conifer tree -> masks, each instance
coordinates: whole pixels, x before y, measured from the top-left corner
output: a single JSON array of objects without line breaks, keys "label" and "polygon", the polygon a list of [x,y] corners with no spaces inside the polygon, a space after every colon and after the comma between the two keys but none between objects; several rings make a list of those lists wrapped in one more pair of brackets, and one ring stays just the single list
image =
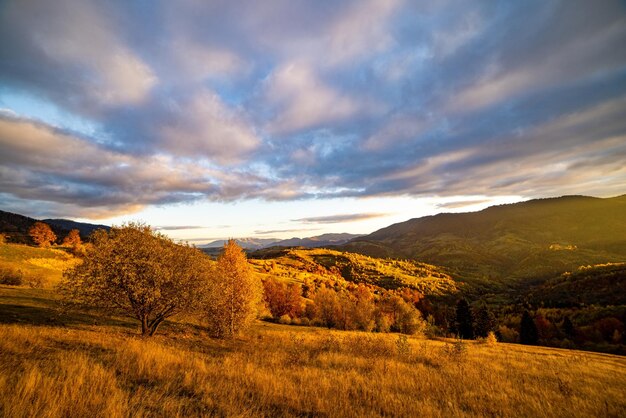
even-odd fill
[{"label": "conifer tree", "polygon": [[459,337],[465,339],[474,339],[473,319],[469,304],[466,299],[462,299],[458,301],[456,309],[456,330]]},{"label": "conifer tree", "polygon": [[488,309],[486,305],[483,305],[477,309],[474,315],[474,333],[476,337],[486,338],[490,332],[495,331],[496,322],[495,318],[492,312]]},{"label": "conifer tree", "polygon": [[536,345],[538,340],[538,331],[535,323],[533,319],[528,311],[524,311],[521,321],[520,328],[520,343],[528,345]]},{"label": "conifer tree", "polygon": [[569,338],[573,337],[575,334],[575,329],[573,324],[569,316],[566,316],[563,321],[562,327],[563,331],[567,336]]}]

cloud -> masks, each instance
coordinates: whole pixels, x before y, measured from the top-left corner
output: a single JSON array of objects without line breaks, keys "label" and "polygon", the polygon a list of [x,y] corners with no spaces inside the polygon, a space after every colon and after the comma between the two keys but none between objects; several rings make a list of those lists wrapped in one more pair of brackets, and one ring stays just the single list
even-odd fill
[{"label": "cloud", "polygon": [[569,193],[607,195],[624,193],[626,62],[626,18],[619,2],[601,2],[591,8],[583,1],[482,3],[447,0],[438,2],[270,0],[256,3],[194,1],[144,3],[61,0],[53,3],[16,1],[4,4],[0,16],[0,189],[3,203],[19,212],[20,206],[52,216],[104,216],[127,213],[155,205],[250,199],[277,201],[372,196],[481,196],[512,195],[529,198]]},{"label": "cloud", "polygon": [[585,21],[589,19],[588,15],[580,10],[576,11],[567,10],[562,18],[569,37],[563,39],[547,37],[541,40],[552,48],[537,45],[535,50],[526,52],[534,59],[528,59],[524,62],[512,59],[507,62],[503,58],[497,59],[475,80],[451,97],[448,107],[454,111],[473,111],[497,104],[505,100],[509,100],[558,85],[574,83],[586,78],[593,77],[600,72],[616,71],[623,67],[626,54],[619,48],[626,36],[626,21],[622,12],[621,17],[602,16],[607,10],[601,8],[593,12],[595,18],[608,18],[603,27],[585,27]]},{"label": "cloud", "polygon": [[76,216],[96,218],[137,211],[148,205],[198,201],[202,199],[231,200],[246,196],[253,197],[261,195],[266,188],[275,188],[286,194],[289,187],[280,188],[279,184],[250,172],[214,169],[165,155],[157,155],[147,158],[126,154],[108,149],[85,138],[29,120],[0,117],[0,191],[26,201],[39,201],[44,204],[39,211],[50,211],[56,207],[62,213],[72,213]]},{"label": "cloud", "polygon": [[153,228],[157,230],[172,231],[183,230],[200,229],[207,228],[204,226],[184,226],[173,225],[169,226],[156,226]]},{"label": "cloud", "polygon": [[295,222],[325,224],[341,223],[348,222],[354,222],[377,218],[386,216],[389,214],[377,213],[360,213],[356,214],[342,214],[326,216],[304,218],[300,219],[295,219],[291,221]]},{"label": "cloud", "polygon": [[260,235],[266,235],[279,234],[295,232],[304,232],[317,231],[320,229],[318,228],[311,228],[305,229],[297,228],[295,229],[287,229],[265,230],[256,230],[253,234]]},{"label": "cloud", "polygon": [[491,200],[487,199],[481,199],[477,200],[455,201],[437,204],[437,208],[453,209],[462,208],[475,205],[491,202]]},{"label": "cloud", "polygon": [[264,98],[276,116],[269,122],[268,131],[275,134],[286,134],[301,130],[347,119],[360,111],[361,105],[353,99],[338,92],[321,81],[308,66],[302,63],[290,63],[276,69],[266,82]]},{"label": "cloud", "polygon": [[2,66],[0,77],[25,81],[32,87],[78,112],[97,111],[113,106],[140,104],[159,80],[147,63],[126,44],[120,36],[121,28],[109,18],[108,10],[98,4],[87,1],[62,0],[53,4],[46,2],[11,2],[4,6],[0,21],[0,34],[4,39],[2,61],[12,64]]},{"label": "cloud", "polygon": [[162,147],[172,154],[190,157],[202,157],[224,163],[230,163],[238,160],[255,149],[261,143],[252,128],[247,124],[244,117],[224,104],[218,95],[207,90],[196,94],[188,100],[172,101],[167,112],[154,133],[162,138]]}]

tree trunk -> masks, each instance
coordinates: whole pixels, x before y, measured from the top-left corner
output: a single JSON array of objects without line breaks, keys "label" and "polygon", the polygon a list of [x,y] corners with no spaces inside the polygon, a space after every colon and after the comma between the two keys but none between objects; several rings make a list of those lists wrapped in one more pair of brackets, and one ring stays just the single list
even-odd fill
[{"label": "tree trunk", "polygon": [[157,319],[152,323],[150,327],[149,336],[153,336],[156,332],[158,328],[163,321],[163,319]]},{"label": "tree trunk", "polygon": [[145,336],[149,334],[148,320],[146,315],[143,315],[141,319],[142,331],[142,336]]}]

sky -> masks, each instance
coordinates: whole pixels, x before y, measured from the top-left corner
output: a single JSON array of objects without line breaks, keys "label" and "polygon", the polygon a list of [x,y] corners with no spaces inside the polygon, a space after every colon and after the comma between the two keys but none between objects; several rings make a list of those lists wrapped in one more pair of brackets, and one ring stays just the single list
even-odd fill
[{"label": "sky", "polygon": [[179,1],[7,0],[0,2],[0,209],[39,218],[60,217],[112,225],[139,219],[175,238],[200,243],[230,237],[288,238],[334,232],[368,233],[396,222],[440,212],[468,211],[530,199],[575,194],[605,197],[626,194],[626,2],[597,0],[460,1],[376,0],[333,1],[269,0],[256,2],[183,0]]}]

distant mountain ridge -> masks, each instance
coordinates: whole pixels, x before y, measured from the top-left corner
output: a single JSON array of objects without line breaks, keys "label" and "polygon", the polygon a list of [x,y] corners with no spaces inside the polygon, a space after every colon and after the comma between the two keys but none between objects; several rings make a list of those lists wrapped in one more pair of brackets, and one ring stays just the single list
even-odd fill
[{"label": "distant mountain ridge", "polygon": [[[270,239],[252,238],[239,238],[234,240],[243,248],[249,250],[256,250],[271,247],[298,247],[315,248],[329,246],[341,245],[346,243],[355,238],[363,235],[344,233],[328,233],[322,235],[304,238],[298,238],[296,237],[284,240],[271,238]],[[210,243],[200,246],[200,248],[218,248],[223,247],[227,240],[217,240]]]},{"label": "distant mountain ridge", "polygon": [[[235,240],[240,247],[249,250],[254,250],[262,248],[267,245],[271,245],[272,243],[276,242],[276,239],[268,239],[246,238],[237,238]],[[221,248],[226,244],[228,240],[217,240],[206,244],[197,246],[200,248]]]},{"label": "distant mountain ridge", "polygon": [[454,276],[485,287],[508,285],[551,276],[576,268],[581,265],[626,261],[626,195],[610,198],[575,196],[533,200],[507,205],[493,206],[478,212],[466,213],[446,213],[413,219],[378,230],[369,235],[357,238],[341,247],[345,250],[380,257],[409,258],[449,268]]},{"label": "distant mountain ridge", "polygon": [[82,237],[87,237],[96,230],[103,229],[108,231],[112,228],[106,225],[96,224],[77,222],[72,220],[64,219],[44,219],[43,222],[68,230],[77,229]]},{"label": "distant mountain ridge", "polygon": [[278,241],[272,244],[272,246],[289,247],[302,247],[313,248],[327,246],[341,245],[361,236],[360,234],[338,233],[329,233],[306,238],[292,238]]}]

